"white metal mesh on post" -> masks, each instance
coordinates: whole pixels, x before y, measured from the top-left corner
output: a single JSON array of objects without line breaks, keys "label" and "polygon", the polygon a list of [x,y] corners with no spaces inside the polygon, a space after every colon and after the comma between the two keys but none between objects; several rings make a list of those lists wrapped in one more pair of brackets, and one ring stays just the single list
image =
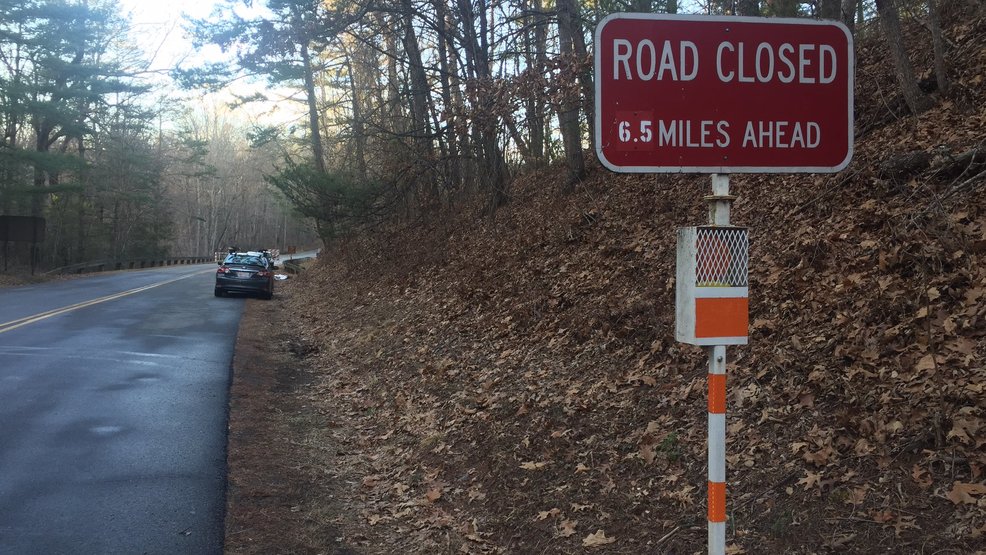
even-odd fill
[{"label": "white metal mesh on post", "polygon": [[736,227],[699,227],[697,231],[696,244],[697,251],[696,270],[696,286],[701,287],[748,287],[749,245],[747,229]]}]

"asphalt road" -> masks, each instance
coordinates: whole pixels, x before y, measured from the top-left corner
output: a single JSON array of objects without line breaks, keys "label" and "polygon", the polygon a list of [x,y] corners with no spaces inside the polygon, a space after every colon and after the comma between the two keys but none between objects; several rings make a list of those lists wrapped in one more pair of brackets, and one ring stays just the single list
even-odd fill
[{"label": "asphalt road", "polygon": [[199,265],[116,273],[41,285],[0,290],[0,554],[222,553],[225,494],[225,457],[230,366],[244,299],[213,297],[213,265]]}]

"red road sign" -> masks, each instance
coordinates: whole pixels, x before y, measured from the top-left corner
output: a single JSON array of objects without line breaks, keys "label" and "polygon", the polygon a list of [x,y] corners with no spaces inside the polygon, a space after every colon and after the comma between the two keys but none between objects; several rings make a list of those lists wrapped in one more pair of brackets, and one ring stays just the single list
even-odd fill
[{"label": "red road sign", "polygon": [[841,22],[800,19],[687,16],[618,13],[609,16],[597,25],[595,49],[596,110],[595,115],[596,152],[604,165],[616,172],[770,173],[837,172],[847,167],[853,151],[853,96],[854,68],[852,36]]}]

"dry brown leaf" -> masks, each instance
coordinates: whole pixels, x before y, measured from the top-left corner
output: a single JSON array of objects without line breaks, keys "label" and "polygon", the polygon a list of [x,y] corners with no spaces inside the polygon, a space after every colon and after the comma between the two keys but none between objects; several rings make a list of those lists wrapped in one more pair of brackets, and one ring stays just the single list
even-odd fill
[{"label": "dry brown leaf", "polygon": [[803,485],[805,490],[812,488],[814,486],[820,487],[821,480],[822,476],[821,472],[817,472],[806,471],[806,476],[798,481],[798,485]]},{"label": "dry brown leaf", "polygon": [[442,496],[442,486],[436,486],[426,492],[425,497],[431,504],[439,500]]},{"label": "dry brown leaf", "polygon": [[912,516],[902,516],[904,515],[898,517],[897,521],[894,523],[895,533],[899,537],[903,531],[910,529],[915,529],[920,530],[921,528],[915,523],[916,517]]},{"label": "dry brown leaf", "polygon": [[614,543],[616,541],[615,537],[607,537],[603,529],[598,529],[594,534],[590,534],[583,539],[582,544],[585,547],[597,547]]},{"label": "dry brown leaf", "polygon": [[832,455],[838,453],[830,446],[826,446],[821,449],[813,453],[807,453],[803,455],[804,460],[818,466],[825,466],[829,461]]},{"label": "dry brown leaf", "polygon": [[520,465],[520,468],[526,470],[540,470],[548,466],[549,462],[540,462],[528,461],[530,462],[525,462]]},{"label": "dry brown leaf", "polygon": [[977,343],[975,340],[963,337],[959,337],[949,341],[945,344],[947,348],[955,352],[965,355],[971,355],[976,351]]},{"label": "dry brown leaf", "polygon": [[962,483],[957,481],[953,483],[953,488],[946,496],[955,504],[975,504],[978,500],[973,496],[986,494],[986,484],[976,483]]},{"label": "dry brown leaf", "polygon": [[920,371],[924,371],[933,370],[936,366],[934,357],[932,354],[928,354],[921,358],[915,367],[916,370]]},{"label": "dry brown leaf", "polygon": [[847,502],[853,505],[860,505],[865,501],[869,488],[868,484],[860,487],[851,489],[847,498]]},{"label": "dry brown leaf", "polygon": [[578,521],[568,520],[564,520],[558,525],[558,529],[557,536],[562,537],[570,537],[576,533],[576,528]]},{"label": "dry brown leaf", "polygon": [[953,421],[952,427],[948,433],[947,438],[957,438],[962,442],[968,444],[973,443],[975,437],[979,436],[979,431],[982,427],[982,421],[979,417],[962,415],[956,417]]},{"label": "dry brown leaf", "polygon": [[470,503],[477,500],[483,500],[486,498],[486,494],[481,491],[480,486],[475,485],[469,489],[467,495]]},{"label": "dry brown leaf", "polygon": [[[978,539],[986,535],[986,523],[983,523],[983,525],[977,528],[973,528],[969,534],[969,537],[973,539]],[[982,551],[978,552],[977,551],[977,555],[981,555]]]},{"label": "dry brown leaf", "polygon": [[857,534],[853,533],[850,534],[840,535],[833,538],[830,541],[827,545],[832,548],[837,549],[845,549],[855,538]]},{"label": "dry brown leaf", "polygon": [[926,470],[922,468],[919,464],[915,464],[912,468],[911,477],[922,489],[926,489],[932,485],[933,481]]},{"label": "dry brown leaf", "polygon": [[872,511],[871,516],[875,522],[882,524],[886,524],[890,522],[895,520],[895,516],[892,512],[883,510],[885,511]]}]

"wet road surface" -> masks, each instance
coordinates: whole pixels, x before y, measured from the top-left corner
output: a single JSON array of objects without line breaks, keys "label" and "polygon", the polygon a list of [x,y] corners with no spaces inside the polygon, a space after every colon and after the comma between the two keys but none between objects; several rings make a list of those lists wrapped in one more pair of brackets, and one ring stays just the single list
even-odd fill
[{"label": "wet road surface", "polygon": [[243,299],[213,297],[213,265],[198,265],[119,273],[41,285],[0,290],[0,553],[149,553],[220,553],[222,549],[225,484],[225,457],[229,372]]}]

